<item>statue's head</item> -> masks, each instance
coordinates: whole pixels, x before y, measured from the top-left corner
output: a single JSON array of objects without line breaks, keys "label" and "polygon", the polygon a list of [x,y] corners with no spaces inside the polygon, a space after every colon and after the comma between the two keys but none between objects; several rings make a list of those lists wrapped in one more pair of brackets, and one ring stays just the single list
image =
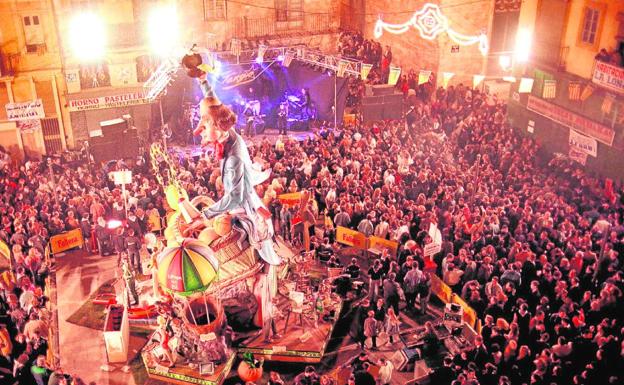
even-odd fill
[{"label": "statue's head", "polygon": [[215,96],[210,96],[202,99],[200,103],[200,120],[197,127],[194,131],[194,135],[202,135],[202,146],[210,143],[219,142],[226,138],[228,130],[236,124],[236,115]]}]

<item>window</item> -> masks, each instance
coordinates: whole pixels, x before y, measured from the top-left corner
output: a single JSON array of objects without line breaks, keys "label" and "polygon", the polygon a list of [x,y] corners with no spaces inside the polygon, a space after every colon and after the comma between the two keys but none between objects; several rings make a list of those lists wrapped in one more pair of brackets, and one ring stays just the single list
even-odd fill
[{"label": "window", "polygon": [[42,52],[40,47],[45,45],[45,41],[43,29],[38,15],[26,15],[22,17],[25,44],[26,48],[26,52],[33,53]]},{"label": "window", "polygon": [[294,21],[303,19],[303,0],[275,0],[276,16],[276,21]]},{"label": "window", "polygon": [[226,19],[226,0],[204,0],[204,8],[205,20],[222,20]]},{"label": "window", "polygon": [[598,29],[600,18],[600,9],[587,6],[584,11],[581,34],[581,42],[586,44],[593,45],[596,43],[597,39]]}]

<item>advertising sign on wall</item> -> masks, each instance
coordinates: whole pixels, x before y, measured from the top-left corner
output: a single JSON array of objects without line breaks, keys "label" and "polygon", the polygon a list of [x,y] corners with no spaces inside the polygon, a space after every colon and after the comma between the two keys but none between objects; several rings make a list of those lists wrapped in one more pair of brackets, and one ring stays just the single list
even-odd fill
[{"label": "advertising sign on wall", "polygon": [[145,98],[145,93],[141,91],[124,94],[98,97],[70,100],[68,103],[68,107],[71,112],[80,111],[113,108],[144,104],[150,104],[149,100]]},{"label": "advertising sign on wall", "polygon": [[42,101],[41,99],[37,99],[32,101],[19,103],[7,103],[5,106],[7,114],[8,120],[13,121],[27,120],[44,118],[45,114]]},{"label": "advertising sign on wall", "polygon": [[564,126],[575,130],[596,139],[601,142],[610,146],[612,145],[615,135],[615,131],[601,124],[576,114],[561,107],[533,96],[529,94],[527,105],[527,109],[543,116]]},{"label": "advertising sign on wall", "polygon": [[574,130],[570,129],[569,141],[569,145],[575,148],[579,151],[583,152],[594,157],[598,156],[597,155],[597,141],[590,137],[580,134]]},{"label": "advertising sign on wall", "polygon": [[624,68],[616,66],[600,61],[596,61],[592,79],[594,83],[600,86],[624,95]]}]

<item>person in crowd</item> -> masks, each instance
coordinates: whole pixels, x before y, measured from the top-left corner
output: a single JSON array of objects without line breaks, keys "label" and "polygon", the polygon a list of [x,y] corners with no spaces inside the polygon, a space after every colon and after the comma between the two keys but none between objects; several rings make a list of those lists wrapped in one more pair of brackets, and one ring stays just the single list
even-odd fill
[{"label": "person in crowd", "polygon": [[394,366],[392,362],[384,357],[380,357],[378,365],[379,367],[379,376],[378,380],[380,385],[388,385],[392,384],[392,377],[394,370]]},{"label": "person in crowd", "polygon": [[367,317],[364,322],[364,333],[365,337],[371,339],[371,350],[377,350],[377,337],[380,329],[379,325],[379,321],[375,317],[375,311],[369,310],[367,314]]},{"label": "person in crowd", "polygon": [[389,306],[387,315],[385,321],[385,329],[387,336],[388,334],[389,342],[391,344],[395,343],[395,338],[399,337],[401,321],[395,313],[393,308]]},{"label": "person in crowd", "polygon": [[294,380],[294,385],[320,385],[320,378],[316,371],[314,367],[310,365],[305,367],[304,371],[296,376]]}]

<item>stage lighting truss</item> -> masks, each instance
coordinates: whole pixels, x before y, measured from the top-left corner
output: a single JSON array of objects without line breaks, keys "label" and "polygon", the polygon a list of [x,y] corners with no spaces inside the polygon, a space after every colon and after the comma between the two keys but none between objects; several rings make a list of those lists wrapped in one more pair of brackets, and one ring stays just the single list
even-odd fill
[{"label": "stage lighting truss", "polygon": [[147,90],[145,98],[151,102],[157,99],[166,93],[167,86],[169,85],[174,78],[177,71],[180,67],[179,61],[172,58],[168,58],[163,60],[163,61],[153,74],[150,77],[144,85],[144,88]]}]

